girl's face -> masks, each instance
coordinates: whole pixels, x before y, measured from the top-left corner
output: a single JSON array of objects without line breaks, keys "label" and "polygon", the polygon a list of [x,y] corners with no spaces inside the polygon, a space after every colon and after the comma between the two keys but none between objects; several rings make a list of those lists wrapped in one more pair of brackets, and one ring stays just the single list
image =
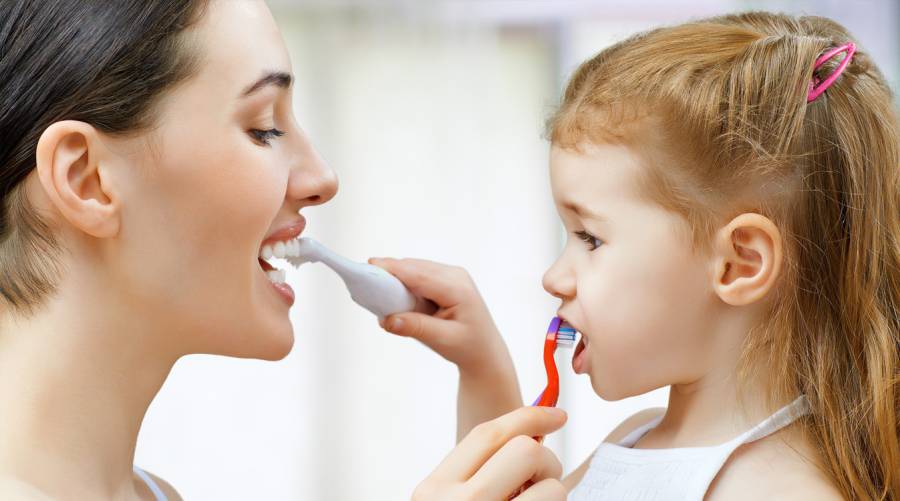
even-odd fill
[{"label": "girl's face", "polygon": [[[258,258],[263,242],[295,236],[305,223],[298,209],[327,202],[337,191],[336,177],[319,156],[293,117],[291,94],[291,65],[283,39],[263,0],[224,1],[212,0],[200,22],[188,33],[201,60],[199,72],[165,97],[159,104],[159,127],[150,136],[112,141],[115,180],[122,202],[122,225],[115,243],[118,248],[105,265],[120,296],[143,319],[159,324],[158,333],[180,352],[217,354],[268,359],[282,359],[292,348],[293,334],[288,312],[291,301],[269,281]],[[293,233],[278,232],[292,226]]]},{"label": "girl's face", "polygon": [[562,254],[544,276],[544,289],[563,301],[558,314],[582,334],[582,341],[576,349],[573,364],[577,373],[587,373],[597,394],[607,400],[615,400],[644,393],[663,386],[696,380],[710,365],[712,323],[714,308],[720,303],[711,286],[714,273],[709,261],[691,252],[688,228],[683,218],[638,197],[636,183],[641,166],[637,156],[626,147],[614,145],[588,146],[580,153],[552,147],[550,167],[553,196],[568,237]]}]

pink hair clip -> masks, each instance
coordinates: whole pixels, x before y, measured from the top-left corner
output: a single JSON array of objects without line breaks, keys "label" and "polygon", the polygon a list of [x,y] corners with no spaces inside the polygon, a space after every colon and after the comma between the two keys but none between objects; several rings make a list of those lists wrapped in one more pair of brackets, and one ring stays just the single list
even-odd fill
[{"label": "pink hair clip", "polygon": [[833,83],[844,70],[849,63],[856,50],[856,45],[849,41],[847,44],[837,47],[831,49],[817,59],[814,66],[814,72],[826,62],[839,53],[846,52],[846,55],[839,64],[837,68],[825,79],[821,80],[814,75],[809,83],[808,92],[807,103],[814,101],[820,95]]}]

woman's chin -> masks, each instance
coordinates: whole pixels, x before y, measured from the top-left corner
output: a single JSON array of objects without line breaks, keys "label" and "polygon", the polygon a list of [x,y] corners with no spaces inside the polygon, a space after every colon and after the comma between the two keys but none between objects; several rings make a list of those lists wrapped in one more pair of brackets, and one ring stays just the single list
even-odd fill
[{"label": "woman's chin", "polygon": [[[249,325],[238,332],[230,332],[219,330],[216,338],[209,340],[214,345],[204,352],[216,355],[248,359],[257,359],[271,361],[283,360],[292,350],[295,340],[293,327],[288,318],[285,318],[274,325],[267,321],[264,326],[253,327]],[[222,341],[227,338],[227,342]]]},{"label": "woman's chin", "polygon": [[292,332],[286,340],[277,346],[273,346],[271,350],[266,352],[263,356],[257,357],[263,360],[272,361],[278,361],[284,359],[292,350],[294,343],[294,337]]},{"label": "woman's chin", "polygon": [[253,358],[270,361],[276,361],[284,359],[292,350],[295,340],[292,327],[289,323],[288,329],[257,337],[251,339],[252,345],[247,347],[252,349],[253,355],[245,355],[245,358]]}]

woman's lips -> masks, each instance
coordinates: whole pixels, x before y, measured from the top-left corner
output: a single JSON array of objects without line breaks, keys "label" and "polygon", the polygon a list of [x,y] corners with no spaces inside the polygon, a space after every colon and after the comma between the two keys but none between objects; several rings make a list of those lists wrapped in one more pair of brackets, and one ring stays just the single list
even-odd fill
[{"label": "woman's lips", "polygon": [[286,303],[288,307],[292,306],[295,300],[295,294],[292,288],[286,283],[275,283],[269,282],[276,291]]},{"label": "woman's lips", "polygon": [[268,235],[262,242],[259,248],[262,249],[265,245],[276,242],[290,240],[299,236],[305,228],[306,224],[306,220],[302,215],[298,215],[298,218],[292,222]]},{"label": "woman's lips", "polygon": [[[302,215],[298,215],[293,221],[268,235],[263,241],[260,246],[261,250],[266,244],[273,244],[280,241],[285,241],[293,239],[299,236],[305,228],[306,224],[306,220]],[[291,286],[286,283],[275,283],[267,279],[276,292],[289,307],[292,306],[295,300],[295,294]],[[258,262],[264,273],[277,269],[258,255]]]}]

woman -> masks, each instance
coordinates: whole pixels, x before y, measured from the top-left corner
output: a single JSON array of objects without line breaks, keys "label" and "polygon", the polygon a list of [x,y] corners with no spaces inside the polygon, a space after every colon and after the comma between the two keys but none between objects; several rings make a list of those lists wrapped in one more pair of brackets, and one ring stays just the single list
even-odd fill
[{"label": "woman", "polygon": [[[294,299],[289,288],[269,281],[257,257],[264,244],[297,236],[306,224],[299,211],[331,200],[338,186],[333,172],[323,163],[292,116],[290,63],[283,40],[262,0],[123,0],[99,2],[68,0],[5,0],[0,3],[0,192],[3,198],[0,251],[0,499],[181,499],[169,484],[132,466],[138,431],[147,408],[178,358],[194,352],[279,361],[295,342],[287,312]],[[415,499],[505,499],[527,481],[531,486],[518,499],[563,499],[558,460],[546,449],[520,437],[546,434],[562,426],[566,416],[559,411],[524,408],[474,429],[415,491]]]}]

